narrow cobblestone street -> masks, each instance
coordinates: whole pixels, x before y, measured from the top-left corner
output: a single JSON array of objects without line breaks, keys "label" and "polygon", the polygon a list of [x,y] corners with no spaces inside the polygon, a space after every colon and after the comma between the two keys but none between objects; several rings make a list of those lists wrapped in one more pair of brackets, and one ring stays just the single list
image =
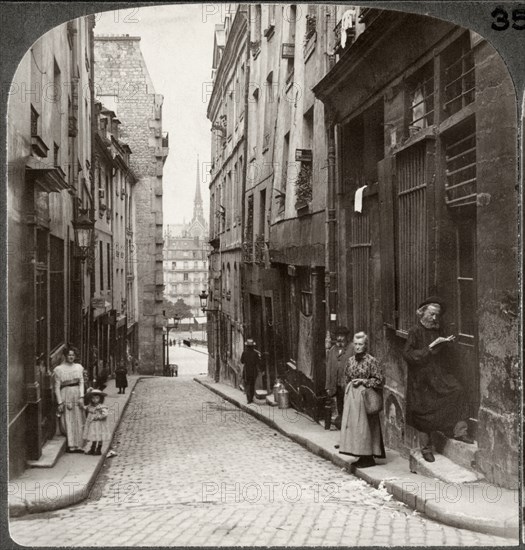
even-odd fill
[{"label": "narrow cobblestone street", "polygon": [[117,456],[108,458],[88,499],[82,503],[67,509],[15,519],[10,524],[12,538],[19,544],[37,546],[179,546],[192,545],[229,546],[286,545],[341,546],[372,545],[511,545],[513,541],[445,526],[426,519],[391,497],[311,453],[210,392],[187,376],[144,379],[138,383],[112,444]]}]

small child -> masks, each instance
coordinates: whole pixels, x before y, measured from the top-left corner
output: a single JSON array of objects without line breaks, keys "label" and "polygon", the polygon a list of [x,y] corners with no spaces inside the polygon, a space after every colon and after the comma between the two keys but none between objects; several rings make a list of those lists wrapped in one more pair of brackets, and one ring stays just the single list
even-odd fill
[{"label": "small child", "polygon": [[119,389],[118,394],[125,394],[125,389],[128,385],[127,376],[127,371],[126,367],[122,361],[119,365],[115,372],[115,386]]},{"label": "small child", "polygon": [[85,398],[88,404],[84,407],[87,415],[83,433],[83,438],[92,444],[90,450],[85,452],[85,454],[94,455],[102,455],[101,451],[102,443],[110,439],[109,430],[107,424],[108,408],[103,405],[104,399],[107,394],[97,389],[91,389],[86,393]]}]

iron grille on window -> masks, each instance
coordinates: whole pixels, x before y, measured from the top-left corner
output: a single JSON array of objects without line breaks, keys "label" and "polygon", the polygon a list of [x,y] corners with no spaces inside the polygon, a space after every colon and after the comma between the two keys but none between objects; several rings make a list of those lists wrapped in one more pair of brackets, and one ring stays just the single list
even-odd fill
[{"label": "iron grille on window", "polygon": [[475,98],[475,73],[474,56],[470,44],[470,34],[467,32],[450,46],[443,54],[443,61],[445,66],[444,73],[444,108],[448,116],[457,112],[467,105],[473,102]]},{"label": "iron grille on window", "polygon": [[398,328],[405,333],[413,323],[415,312],[419,303],[425,298],[428,287],[428,257],[427,234],[427,185],[425,167],[426,148],[424,144],[418,144],[402,152],[396,159],[397,169],[397,229],[396,233],[397,247],[397,266]]},{"label": "iron grille on window", "polygon": [[410,115],[409,120],[409,131],[414,132],[432,125],[434,121],[434,83],[433,64],[429,63],[414,75],[409,84],[409,99],[410,103],[409,108]]},{"label": "iron grille on window", "polygon": [[351,228],[351,236],[352,286],[354,325],[356,331],[363,331],[368,332],[369,328],[369,309],[370,309],[368,288],[369,286],[369,265],[371,245],[369,214],[354,213],[351,214],[350,224]]},{"label": "iron grille on window", "polygon": [[476,143],[475,122],[472,120],[454,130],[445,142],[446,178],[445,188],[446,192],[446,204],[452,207],[464,206],[470,204],[475,204],[477,196],[476,191]]}]

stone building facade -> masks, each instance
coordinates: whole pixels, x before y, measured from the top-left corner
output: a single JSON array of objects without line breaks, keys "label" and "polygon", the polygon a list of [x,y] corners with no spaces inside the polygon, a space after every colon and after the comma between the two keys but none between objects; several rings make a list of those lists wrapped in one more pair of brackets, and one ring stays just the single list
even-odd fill
[{"label": "stone building facade", "polygon": [[[401,353],[418,304],[431,294],[440,294],[448,305],[443,328],[457,337],[450,354],[470,409],[469,430],[476,443],[468,448],[468,467],[474,467],[491,482],[513,488],[518,479],[519,374],[517,264],[517,147],[516,93],[503,61],[483,37],[444,21],[405,13],[343,5],[250,5],[238,9],[228,34],[216,38],[215,52],[223,49],[217,75],[242,51],[243,40],[233,30],[243,33],[251,49],[244,62],[248,82],[245,97],[246,175],[242,185],[243,259],[241,271],[242,317],[238,315],[244,335],[256,339],[266,367],[266,388],[270,389],[276,376],[284,379],[293,406],[319,420],[324,404],[324,355],[336,325],[369,332],[371,352],[381,360],[386,380],[382,420],[386,443],[406,456],[419,444],[419,434],[406,424],[406,365]],[[214,307],[222,310],[228,305],[222,294],[226,273],[220,261],[210,272],[210,294],[214,292]],[[220,127],[220,101],[210,102],[212,128]],[[214,94],[228,104],[225,80],[215,80]],[[220,228],[214,248],[222,254],[226,235]],[[236,379],[225,374],[225,363],[221,361],[220,377],[233,384]],[[216,278],[223,280],[221,292],[214,291]],[[244,16],[246,27],[234,21]]]},{"label": "stone building facade", "polygon": [[136,356],[137,348],[138,309],[135,216],[135,186],[137,178],[129,167],[132,150],[120,138],[120,122],[115,113],[96,101],[95,106],[96,125],[95,144],[95,240],[94,255],[97,259],[94,271],[94,295],[92,351],[93,363],[89,365],[91,379],[105,367],[111,375],[120,363],[126,363],[129,354]]},{"label": "stone building facade", "polygon": [[210,247],[208,240],[208,225],[204,219],[203,206],[200,188],[199,161],[197,161],[197,177],[195,193],[193,217],[188,224],[167,224],[164,236],[164,265],[165,299],[174,303],[181,298],[191,309],[192,313],[195,318],[202,315],[199,294],[207,287],[208,273],[208,256]]},{"label": "stone building facade", "polygon": [[115,112],[121,123],[120,129],[122,138],[133,151],[130,166],[137,178],[135,186],[135,236],[136,250],[134,259],[137,267],[138,323],[138,363],[139,373],[162,373],[162,329],[164,320],[162,314],[163,288],[163,215],[162,202],[163,166],[168,154],[168,135],[162,132],[162,110],[163,96],[156,93],[140,49],[140,37],[127,36],[95,36],[95,73],[97,85],[97,98],[109,109]]},{"label": "stone building facade", "polygon": [[36,41],[20,62],[11,87],[16,93],[11,94],[8,109],[8,173],[7,196],[8,245],[9,407],[9,466],[11,475],[18,475],[26,466],[26,460],[39,460],[44,445],[56,432],[55,400],[51,375],[53,368],[61,362],[64,346],[69,343],[79,347],[81,364],[89,363],[91,319],[91,288],[93,272],[89,261],[82,262],[77,254],[72,223],[82,209],[93,214],[93,147],[92,142],[94,65],[93,40],[94,17],[86,17],[55,27]]},{"label": "stone building facade", "polygon": [[[456,342],[450,349],[450,359],[466,391],[465,398],[470,410],[470,433],[478,442],[472,460],[489,481],[511,487],[517,482],[518,469],[518,284],[515,254],[517,245],[516,94],[504,62],[488,42],[475,33],[443,21],[407,14],[366,8],[360,15],[365,30],[355,38],[351,36],[333,67],[313,91],[324,101],[332,122],[327,130],[337,147],[337,177],[328,183],[337,197],[335,246],[339,257],[337,284],[337,314],[351,329],[369,331],[373,352],[383,359],[386,377],[385,398],[385,428],[388,444],[404,453],[418,444],[419,434],[405,424],[406,366],[401,354],[408,328],[415,323],[416,306],[430,294],[439,294],[448,306],[443,321],[445,331],[456,335]],[[357,188],[366,185],[361,212],[356,212]],[[386,56],[391,60],[387,67],[383,62]]]},{"label": "stone building facade", "polygon": [[249,69],[249,53],[247,37],[247,6],[239,6],[235,13],[227,15],[223,24],[216,25],[214,44],[212,73],[213,77],[213,90],[209,101],[207,115],[212,124],[210,200],[210,241],[212,248],[210,255],[210,286],[208,303],[209,315],[208,321],[209,371],[211,376],[224,378],[236,386],[240,380],[240,358],[243,348],[242,273],[243,209],[244,183],[246,179],[247,142],[246,137],[247,110],[246,104]]}]

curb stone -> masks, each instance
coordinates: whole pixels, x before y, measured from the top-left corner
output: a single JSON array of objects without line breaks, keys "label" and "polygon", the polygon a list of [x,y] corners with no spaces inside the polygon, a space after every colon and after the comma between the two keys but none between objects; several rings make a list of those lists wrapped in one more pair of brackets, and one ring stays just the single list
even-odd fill
[{"label": "curb stone", "polygon": [[302,435],[286,430],[266,415],[241,403],[235,398],[221,391],[220,387],[216,387],[217,383],[204,379],[194,378],[195,381],[225,400],[233,404],[278,432],[299,444],[314,454],[330,461],[334,464],[368,483],[377,489],[382,484],[392,496],[412,509],[432,519],[453,527],[469,530],[496,536],[515,539],[519,538],[518,513],[515,521],[511,518],[499,520],[480,515],[461,513],[452,511],[432,500],[406,490],[405,483],[417,480],[426,480],[430,483],[437,483],[439,488],[447,483],[441,481],[427,478],[410,473],[407,460],[407,474],[405,479],[400,478],[399,474],[386,478],[373,477],[371,470],[355,468],[352,463],[338,454],[326,449]]},{"label": "curb stone", "polygon": [[[53,500],[47,500],[40,502],[36,502],[18,497],[11,497],[8,504],[9,516],[11,518],[21,517],[28,514],[40,513],[49,511],[53,511],[69,507],[86,499],[89,495],[99,473],[105,461],[107,453],[111,448],[115,434],[119,426],[123,416],[127,408],[133,392],[139,380],[151,377],[147,375],[137,375],[137,377],[131,380],[132,384],[129,387],[129,392],[125,403],[123,404],[122,411],[114,425],[110,440],[101,456],[100,456],[93,469],[88,480],[83,486],[70,489],[67,494],[62,494]],[[51,474],[54,468],[49,468]]]}]

